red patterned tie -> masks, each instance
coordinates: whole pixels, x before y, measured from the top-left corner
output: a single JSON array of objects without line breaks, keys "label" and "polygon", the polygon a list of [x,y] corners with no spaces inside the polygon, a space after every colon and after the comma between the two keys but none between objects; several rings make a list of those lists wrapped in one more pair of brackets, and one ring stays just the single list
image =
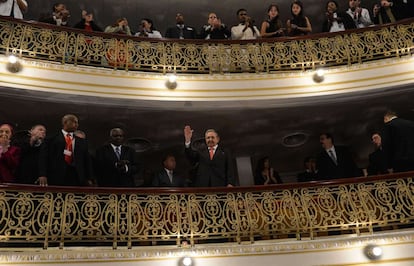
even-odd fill
[{"label": "red patterned tie", "polygon": [[210,147],[212,148],[209,148],[210,161],[211,160],[212,160],[214,156],[214,148]]},{"label": "red patterned tie", "polygon": [[67,164],[71,164],[72,162],[73,149],[72,144],[72,138],[70,134],[68,133],[65,137],[66,144],[65,149],[71,153],[71,155],[65,154],[65,158],[64,158]]}]

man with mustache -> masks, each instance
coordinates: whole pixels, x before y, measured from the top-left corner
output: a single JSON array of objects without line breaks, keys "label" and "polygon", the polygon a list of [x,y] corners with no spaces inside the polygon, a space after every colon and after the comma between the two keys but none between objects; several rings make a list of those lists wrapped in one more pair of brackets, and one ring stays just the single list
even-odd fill
[{"label": "man with mustache", "polygon": [[193,129],[188,125],[184,127],[185,147],[185,152],[188,159],[194,164],[198,164],[197,170],[193,182],[193,186],[198,187],[221,187],[225,186],[230,187],[234,186],[236,182],[233,167],[233,160],[229,151],[219,145],[220,138],[216,130],[212,129],[205,130],[205,142],[207,147],[197,150],[191,149],[191,141],[193,133]]}]

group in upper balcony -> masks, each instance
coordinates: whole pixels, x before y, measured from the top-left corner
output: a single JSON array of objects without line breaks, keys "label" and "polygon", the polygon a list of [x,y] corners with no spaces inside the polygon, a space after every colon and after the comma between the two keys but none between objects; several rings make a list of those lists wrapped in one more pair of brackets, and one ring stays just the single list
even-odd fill
[{"label": "group in upper balcony", "polygon": [[[308,34],[312,32],[311,20],[305,15],[305,9],[302,1],[296,0],[291,3],[290,8],[291,17],[284,23],[280,18],[280,12],[278,4],[271,4],[267,9],[267,19],[261,22],[260,27],[256,26],[254,18],[248,15],[247,9],[243,8],[238,9],[236,13],[239,23],[231,27],[224,24],[216,11],[208,13],[207,22],[198,32],[195,27],[185,24],[185,15],[181,12],[176,13],[175,24],[168,27],[164,34],[164,38],[185,39],[227,39],[238,40],[264,38],[271,38],[285,36],[299,36]],[[361,6],[361,0],[348,0],[347,8],[342,8],[336,0],[330,0],[326,2],[324,20],[321,26],[322,32],[333,32],[393,22],[406,18],[414,17],[414,0],[381,0],[373,5],[371,11]],[[111,25],[102,28],[94,22],[93,12],[81,10],[81,21],[75,23],[73,27],[89,31],[96,31],[152,38],[163,38],[161,32],[157,30],[152,19],[144,18],[138,21],[138,27],[136,31],[132,30],[125,17],[121,17]],[[52,8],[52,12],[41,17],[38,21],[61,26],[70,26],[70,12],[63,3],[55,3]],[[21,19],[28,8],[26,0],[0,0],[0,15]]]}]

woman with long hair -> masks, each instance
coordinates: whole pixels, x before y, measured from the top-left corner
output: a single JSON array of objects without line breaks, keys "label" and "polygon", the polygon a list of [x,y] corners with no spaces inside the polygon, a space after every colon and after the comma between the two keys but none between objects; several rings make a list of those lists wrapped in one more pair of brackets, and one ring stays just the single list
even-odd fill
[{"label": "woman with long hair", "polygon": [[262,22],[261,27],[260,33],[261,37],[265,38],[269,38],[276,37],[284,36],[284,28],[282,27],[282,23],[279,17],[279,9],[277,5],[276,4],[272,4],[267,8],[268,19]]},{"label": "woman with long hair", "polygon": [[299,36],[308,34],[312,32],[312,29],[311,24],[308,18],[309,17],[304,16],[303,11],[303,3],[297,0],[291,4],[291,12],[292,16],[291,18],[287,20],[287,25],[288,35],[291,36]]}]

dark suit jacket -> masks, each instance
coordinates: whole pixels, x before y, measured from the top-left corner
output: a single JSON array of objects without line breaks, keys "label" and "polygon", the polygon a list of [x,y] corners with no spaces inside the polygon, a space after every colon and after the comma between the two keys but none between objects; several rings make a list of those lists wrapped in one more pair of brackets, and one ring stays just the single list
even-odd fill
[{"label": "dark suit jacket", "polygon": [[165,169],[163,169],[157,173],[154,177],[152,182],[152,186],[159,187],[184,187],[186,184],[185,179],[173,172],[173,174],[172,183]]},{"label": "dark suit jacket", "polygon": [[361,172],[358,168],[353,160],[351,155],[346,147],[340,146],[335,146],[335,150],[338,164],[337,166],[325,150],[322,150],[317,157],[317,162],[318,175],[320,179],[332,179],[352,177],[362,176]]},{"label": "dark suit jacket", "polygon": [[197,172],[196,170],[195,178],[192,183],[193,186],[198,187],[220,187],[226,186],[229,184],[236,185],[233,166],[233,161],[230,152],[219,145],[216,150],[214,156],[212,160],[210,160],[209,152],[207,148],[200,150],[194,150],[190,148],[185,148],[186,157],[195,164],[198,163]]},{"label": "dark suit jacket", "polygon": [[388,172],[387,167],[387,163],[385,154],[382,149],[377,149],[377,150],[370,154],[369,155],[369,165],[367,169],[368,175],[374,175],[387,174]]},{"label": "dark suit jacket", "polygon": [[[338,19],[340,19],[344,26],[345,30],[357,28],[355,23],[351,16],[345,12],[336,12],[338,17]],[[323,23],[322,26],[322,32],[329,32],[332,25],[331,24],[328,20],[327,18]]]},{"label": "dark suit jacket", "polygon": [[87,140],[74,136],[75,144],[73,154],[73,160],[72,165],[77,174],[77,180],[65,180],[65,174],[68,169],[68,165],[65,161],[63,153],[66,145],[65,139],[61,131],[54,136],[46,139],[44,143],[41,145],[39,157],[39,175],[47,177],[49,185],[86,185],[88,180],[91,180],[92,176],[92,167],[88,149]]},{"label": "dark suit jacket", "polygon": [[414,170],[414,122],[400,118],[396,118],[385,124],[384,129],[382,136],[382,146],[384,151],[386,155],[387,164],[388,168],[394,168],[394,170],[398,172],[403,171]]},{"label": "dark suit jacket", "polygon": [[[185,25],[183,29],[183,35],[184,39],[196,39],[197,35],[195,29],[192,27]],[[176,26],[171,27],[167,28],[165,35],[165,38],[180,38],[180,29]]]},{"label": "dark suit jacket", "polygon": [[120,160],[124,160],[129,161],[128,165],[128,172],[125,173],[116,167],[116,163],[119,161],[111,145],[107,144],[98,149],[96,152],[95,161],[95,170],[97,177],[97,181],[99,186],[111,187],[129,187],[134,186],[134,175],[137,171],[137,167],[135,161],[135,151],[131,148],[127,146],[122,145],[121,152]]}]

